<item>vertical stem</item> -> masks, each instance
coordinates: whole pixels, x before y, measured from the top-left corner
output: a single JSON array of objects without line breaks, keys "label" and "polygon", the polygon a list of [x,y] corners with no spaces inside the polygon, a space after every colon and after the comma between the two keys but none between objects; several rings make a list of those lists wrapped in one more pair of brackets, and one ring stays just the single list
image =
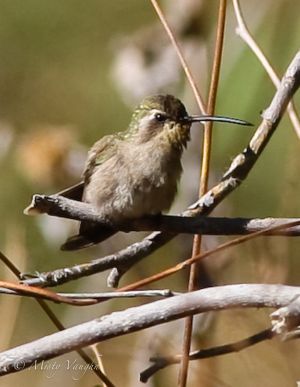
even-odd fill
[{"label": "vertical stem", "polygon": [[[209,114],[214,114],[220,70],[223,44],[226,14],[226,0],[220,0],[219,6],[217,32],[213,65],[209,92],[207,112]],[[213,122],[208,122],[205,126],[204,133],[204,137],[202,153],[201,173],[199,189],[199,198],[207,192],[209,174],[210,160],[212,144],[212,130]],[[185,326],[183,344],[181,365],[180,370],[178,384],[181,387],[185,387],[187,381],[189,361],[189,355],[191,344],[193,321],[193,316],[188,316],[185,321]],[[199,264],[196,263],[191,266],[189,280],[188,291],[192,291],[198,289],[198,282]],[[201,235],[195,235],[193,245],[192,255],[193,257],[199,254],[201,250]]]},{"label": "vertical stem", "polygon": [[162,10],[156,0],[150,0],[169,38],[174,48],[179,59],[183,69],[192,89],[198,105],[200,110],[202,114],[206,114],[205,107],[202,96],[200,94],[192,74],[186,61],[183,55],[176,38],[164,15]]}]

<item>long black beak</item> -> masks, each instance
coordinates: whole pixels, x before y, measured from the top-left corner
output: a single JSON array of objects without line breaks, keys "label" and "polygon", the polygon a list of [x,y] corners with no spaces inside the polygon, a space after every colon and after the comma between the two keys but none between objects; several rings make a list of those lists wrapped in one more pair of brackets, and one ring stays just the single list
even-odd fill
[{"label": "long black beak", "polygon": [[191,122],[189,123],[198,122],[206,122],[211,121],[229,123],[240,125],[249,126],[254,126],[251,123],[243,120],[222,116],[216,116],[204,115],[202,116],[188,116],[183,119],[186,122]]}]

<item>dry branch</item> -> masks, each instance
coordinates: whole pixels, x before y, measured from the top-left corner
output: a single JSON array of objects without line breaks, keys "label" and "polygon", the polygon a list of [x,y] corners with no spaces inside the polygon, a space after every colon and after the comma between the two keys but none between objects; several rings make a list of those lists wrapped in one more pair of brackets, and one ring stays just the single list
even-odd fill
[{"label": "dry branch", "polygon": [[[194,217],[164,215],[134,219],[122,224],[113,224],[104,220],[94,207],[87,203],[71,200],[62,196],[55,195],[49,196],[37,194],[33,196],[31,207],[36,209],[41,213],[47,213],[48,215],[66,218],[81,221],[89,221],[100,226],[107,225],[118,231],[128,232],[133,231],[159,231],[175,233],[200,234],[205,235],[243,235],[290,222],[300,220],[296,218],[241,218],[207,217],[205,216]],[[300,235],[300,227],[297,226],[283,232],[282,230],[272,231],[266,235],[273,235],[296,236]]]},{"label": "dry branch", "polygon": [[[189,354],[189,361],[194,360],[204,359],[218,356],[240,351],[254,345],[266,340],[273,338],[276,334],[271,329],[267,329],[256,334],[236,342],[231,343],[215,347],[194,351]],[[140,378],[140,382],[146,383],[150,377],[154,375],[157,372],[171,365],[179,363],[181,359],[182,355],[174,355],[176,356],[158,357],[153,357],[149,359],[153,364],[142,372],[141,371]]]},{"label": "dry branch", "polygon": [[[83,349],[77,349],[76,351],[79,356],[90,368],[99,379],[105,383],[107,387],[114,387],[114,385],[104,373],[99,369],[95,365],[91,358],[87,355]],[[36,301],[57,329],[61,331],[65,329],[65,328],[55,314],[44,300],[36,298]],[[20,271],[12,261],[5,255],[0,251],[0,260],[19,280],[21,276]]]},{"label": "dry branch", "polygon": [[[165,222],[165,228],[170,230],[170,225],[173,221],[177,232],[186,232],[188,228],[190,233],[200,232],[203,234],[219,234],[224,232],[231,235],[235,234],[248,234],[245,236],[220,245],[216,248],[205,252],[194,257],[195,261],[201,259],[229,247],[262,235],[273,235],[294,236],[299,235],[300,227],[299,225],[300,219],[276,219],[272,218],[260,219],[246,219],[208,218],[204,217],[200,218],[189,218],[164,216]],[[75,278],[79,278],[91,274],[91,265],[89,262],[87,271],[86,264],[77,265],[71,268],[59,269],[49,272],[40,273],[36,275],[31,275],[29,279],[24,276],[23,282],[28,285],[41,287],[57,285],[68,281],[70,277]],[[154,217],[150,219],[145,219],[141,222],[137,220],[135,223],[138,227],[153,226]],[[158,277],[162,278],[175,272],[170,268],[148,279],[158,280]],[[107,270],[110,263],[102,259],[102,270],[100,270],[100,266],[97,262],[97,272]],[[186,229],[178,228],[178,224],[184,219],[188,222]],[[175,266],[176,271],[181,270],[189,260]],[[138,282],[140,287],[143,281],[148,281],[145,279]]]},{"label": "dry branch", "polygon": [[0,285],[0,294],[19,296],[24,296],[41,299],[58,303],[66,303],[75,306],[86,306],[95,304],[95,303],[117,298],[125,298],[148,297],[163,298],[172,297],[179,294],[178,292],[174,292],[168,289],[162,290],[118,291],[111,292],[91,293],[54,293],[43,290],[41,293],[41,289],[37,287],[33,287],[17,284],[9,284],[5,288],[1,282]]},{"label": "dry branch", "polygon": [[[217,247],[192,256],[192,257],[181,262],[177,264],[151,276],[137,281],[121,288],[120,290],[124,291],[137,289],[139,288],[167,277],[176,273],[183,269],[212,255],[228,249],[230,247],[236,246],[263,235],[268,231],[275,230],[274,228],[260,231],[236,238],[234,239],[218,245]],[[290,227],[296,225],[300,225],[297,221],[296,223],[291,223],[284,225],[277,226],[276,228]]]},{"label": "dry branch", "polygon": [[234,308],[279,308],[287,305],[300,295],[300,287],[277,285],[243,284],[241,285],[230,285],[204,289],[147,304],[111,314],[64,330],[0,353],[0,375],[18,372],[42,361],[56,357],[76,349],[115,337],[138,331],[153,326],[168,322],[189,315],[211,311],[216,311]]}]

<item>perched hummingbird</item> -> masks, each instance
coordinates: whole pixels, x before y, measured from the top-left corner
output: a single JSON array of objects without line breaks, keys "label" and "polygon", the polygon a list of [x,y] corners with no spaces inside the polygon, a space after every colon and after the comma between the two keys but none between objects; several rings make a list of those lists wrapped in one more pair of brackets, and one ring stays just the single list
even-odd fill
[{"label": "perched hummingbird", "polygon": [[[105,136],[101,139],[90,149],[83,175],[84,182],[62,193],[65,197],[80,199],[85,202],[89,203],[97,209],[99,217],[116,224],[132,219],[155,215],[169,209],[177,191],[177,184],[182,172],[181,159],[182,153],[190,138],[190,127],[193,122],[215,121],[226,122],[243,125],[252,125],[245,121],[221,116],[188,116],[186,109],[180,100],[171,95],[154,95],[144,99],[134,112],[127,131]],[[99,226],[87,221],[82,221],[80,227],[79,234],[71,237],[61,246],[61,250],[75,250],[87,247],[100,242],[114,234],[115,230],[107,226]]]}]

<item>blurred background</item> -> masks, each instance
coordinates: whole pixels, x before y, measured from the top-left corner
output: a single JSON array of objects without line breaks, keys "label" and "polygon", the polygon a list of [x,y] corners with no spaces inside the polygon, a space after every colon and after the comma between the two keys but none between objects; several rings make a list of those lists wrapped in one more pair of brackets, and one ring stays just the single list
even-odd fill
[{"label": "blurred background", "polygon": [[[29,203],[33,193],[53,193],[79,181],[88,149],[100,136],[127,128],[133,108],[144,96],[159,92],[175,94],[184,102],[190,115],[199,112],[175,53],[149,1],[131,0],[91,0],[84,2],[77,0],[0,0],[0,182],[0,212],[1,220],[0,249],[24,272],[42,272],[83,262],[114,252],[134,241],[142,239],[142,234],[119,234],[95,248],[73,253],[60,252],[59,247],[66,237],[76,231],[76,222],[42,216],[34,218],[23,216],[23,210]],[[222,216],[261,217],[269,216],[299,217],[300,161],[298,140],[288,119],[284,118],[266,150],[245,182],[213,214]],[[258,345],[243,352],[191,364],[189,386],[295,386],[300,377],[299,364],[300,349],[296,342],[283,343],[273,340]],[[209,258],[205,263],[208,276],[207,284],[249,283],[253,282],[299,284],[298,239],[277,237],[259,239]],[[274,93],[274,87],[255,57],[235,33],[236,23],[231,3],[229,0],[224,51],[216,113],[242,118],[258,124],[261,112],[267,107]],[[183,320],[99,344],[98,348],[106,373],[117,386],[140,386],[138,373],[148,366],[148,358],[155,354],[174,354],[180,352],[183,327]],[[165,1],[161,3],[178,39],[204,98],[207,93],[214,46],[218,1],[199,0]],[[246,22],[277,72],[282,75],[299,47],[300,25],[300,2],[291,0],[240,1]],[[268,311],[227,311],[196,320],[193,348],[207,347],[235,341],[255,333],[269,325]],[[55,328],[33,300],[1,296],[2,326],[0,337],[0,351],[54,332]],[[55,360],[61,367],[53,373],[39,367],[0,379],[0,386],[92,386],[100,383],[91,371],[84,373],[66,369],[67,362],[83,363],[73,352]],[[255,129],[215,125],[210,186],[220,179],[233,157],[246,145]],[[122,280],[122,284],[145,277],[188,257],[191,252],[192,237],[180,236],[132,269]],[[197,198],[201,149],[201,132],[195,125],[192,134],[192,140],[184,156],[184,171],[177,198],[171,212],[181,211]],[[115,301],[81,309],[56,305],[50,305],[67,327],[102,315],[149,301],[143,300]],[[106,290],[106,272],[62,286],[56,290],[85,292]],[[174,366],[157,374],[147,386],[171,386],[176,384],[178,367]],[[187,288],[187,272],[182,272],[151,287],[183,291]],[[229,238],[205,237],[204,248],[211,248]],[[2,264],[1,279],[15,280]],[[294,100],[299,104],[300,92]]]}]

